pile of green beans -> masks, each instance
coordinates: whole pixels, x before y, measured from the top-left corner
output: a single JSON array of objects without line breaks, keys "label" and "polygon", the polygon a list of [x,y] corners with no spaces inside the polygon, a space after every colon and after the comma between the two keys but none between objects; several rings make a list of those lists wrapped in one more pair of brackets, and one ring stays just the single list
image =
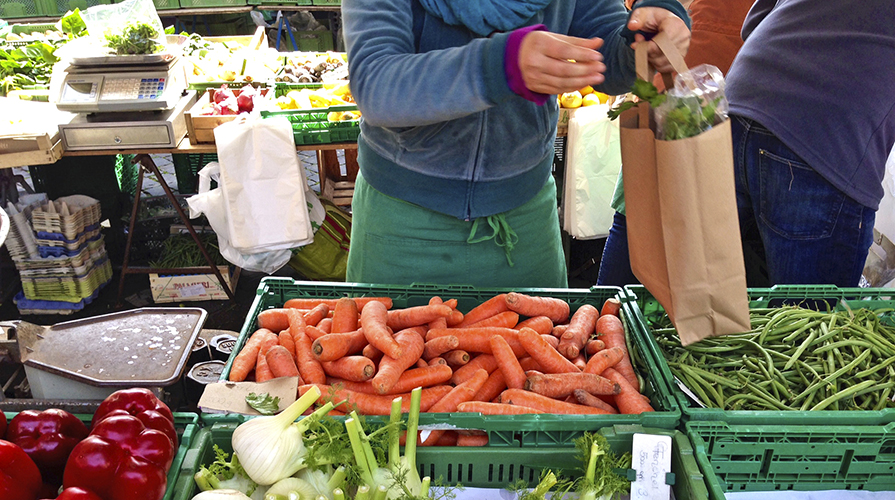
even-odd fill
[{"label": "pile of green beans", "polygon": [[816,311],[794,306],[751,310],[752,331],[710,338],[683,347],[674,328],[653,328],[654,337],[664,354],[673,375],[696,395],[708,407],[730,410],[878,410],[895,406],[892,398],[895,393],[895,328],[887,317],[893,310],[848,309],[839,311]]}]

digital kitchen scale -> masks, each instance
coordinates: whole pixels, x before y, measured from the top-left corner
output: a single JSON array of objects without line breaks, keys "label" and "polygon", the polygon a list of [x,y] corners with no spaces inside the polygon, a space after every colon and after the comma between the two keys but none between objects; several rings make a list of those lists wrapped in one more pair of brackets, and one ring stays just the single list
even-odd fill
[{"label": "digital kitchen scale", "polygon": [[187,86],[186,75],[182,61],[176,56],[163,57],[149,55],[145,56],[116,56],[92,58],[81,58],[67,68],[56,98],[57,109],[78,113],[149,111],[173,108],[178,102]]},{"label": "digital kitchen scale", "polygon": [[69,151],[119,149],[175,148],[186,135],[187,131],[185,113],[196,101],[197,95],[195,90],[178,92],[176,104],[169,109],[153,111],[90,113],[80,113],[68,123],[59,126],[64,149]]}]

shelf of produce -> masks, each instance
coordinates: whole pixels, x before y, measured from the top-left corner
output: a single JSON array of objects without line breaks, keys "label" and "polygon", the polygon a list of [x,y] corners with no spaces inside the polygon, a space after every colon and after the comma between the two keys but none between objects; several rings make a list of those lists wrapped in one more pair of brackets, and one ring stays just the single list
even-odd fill
[{"label": "shelf of produce", "polygon": [[[122,154],[133,154],[136,152],[148,154],[183,154],[206,153],[216,153],[216,146],[213,144],[191,144],[188,138],[184,138],[176,148],[164,148],[133,150],[134,149],[115,149],[84,151],[67,151],[63,152],[63,156],[96,156]],[[327,150],[348,150],[357,149],[357,142],[343,142],[341,143],[336,143],[305,145],[296,146],[296,150],[302,151]]]},{"label": "shelf of produce", "polygon": [[[164,10],[159,13],[160,17],[171,17],[190,16],[223,14],[246,13],[253,10],[292,11],[324,11],[341,12],[341,5],[259,5],[255,6],[249,5],[241,5],[239,6],[205,7],[189,8],[183,8]],[[32,23],[53,23],[59,20],[60,16],[44,16],[20,18],[13,19],[17,24]]]}]

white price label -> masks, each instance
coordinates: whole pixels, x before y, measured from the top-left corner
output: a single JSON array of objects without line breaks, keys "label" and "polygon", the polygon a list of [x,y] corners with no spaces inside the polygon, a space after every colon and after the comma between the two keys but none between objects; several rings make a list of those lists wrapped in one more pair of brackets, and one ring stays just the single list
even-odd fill
[{"label": "white price label", "polygon": [[187,286],[180,289],[180,295],[183,297],[190,297],[206,295],[206,288],[201,284],[195,284],[193,285]]},{"label": "white price label", "polygon": [[632,467],[636,473],[636,479],[631,486],[631,500],[645,500],[666,499],[670,498],[670,487],[666,482],[666,476],[671,470],[672,441],[671,436],[665,436],[635,433],[633,437],[632,452]]}]

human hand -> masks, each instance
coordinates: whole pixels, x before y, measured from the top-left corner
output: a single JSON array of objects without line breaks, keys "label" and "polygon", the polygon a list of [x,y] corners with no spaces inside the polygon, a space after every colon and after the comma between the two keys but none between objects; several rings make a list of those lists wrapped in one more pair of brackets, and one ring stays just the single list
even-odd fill
[{"label": "human hand", "polygon": [[[665,9],[657,7],[642,7],[634,10],[627,26],[629,30],[654,33],[665,32],[669,39],[678,49],[683,57],[685,56],[689,47],[691,34],[685,22],[677,16]],[[649,42],[648,49],[648,58],[651,65],[660,73],[671,73],[673,69],[670,63],[655,42]],[[635,43],[644,41],[645,37],[639,33],[635,35]]]},{"label": "human hand", "polygon": [[518,63],[524,83],[529,90],[544,94],[558,94],[574,91],[589,85],[597,85],[603,82],[606,68],[602,55],[597,50],[602,46],[603,40],[598,38],[586,39],[557,34],[544,31],[533,31],[525,35],[519,47]]}]

